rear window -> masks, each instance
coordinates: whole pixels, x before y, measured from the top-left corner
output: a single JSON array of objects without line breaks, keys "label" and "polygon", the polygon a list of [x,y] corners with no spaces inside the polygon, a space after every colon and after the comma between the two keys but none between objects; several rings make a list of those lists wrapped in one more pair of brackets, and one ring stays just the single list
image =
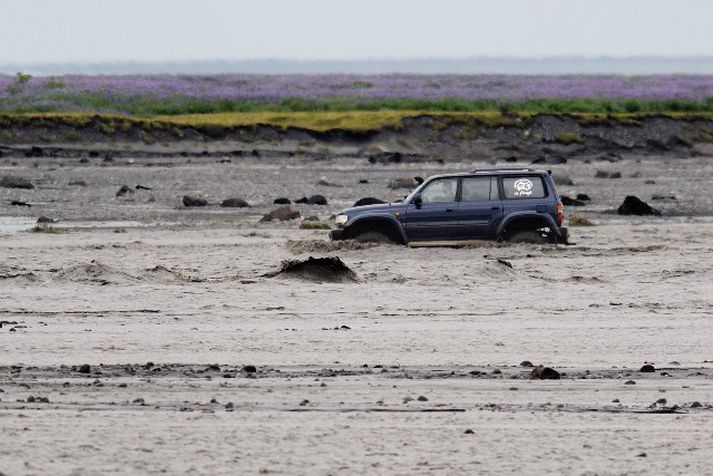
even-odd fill
[{"label": "rear window", "polygon": [[505,199],[538,198],[542,198],[547,196],[543,180],[540,176],[509,176],[502,178]]}]

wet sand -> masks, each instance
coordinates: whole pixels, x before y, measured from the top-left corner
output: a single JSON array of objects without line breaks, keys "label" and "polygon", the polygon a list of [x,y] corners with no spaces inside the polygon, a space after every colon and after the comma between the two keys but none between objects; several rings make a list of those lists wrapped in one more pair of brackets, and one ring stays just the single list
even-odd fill
[{"label": "wet sand", "polygon": [[[406,165],[372,166],[356,160],[284,163],[266,160],[238,163],[176,159],[160,167],[147,167],[144,160],[58,164],[51,159],[0,166],[0,173],[27,176],[38,186],[35,190],[0,189],[0,213],[7,224],[0,232],[0,321],[0,398],[0,472],[7,474],[193,473],[364,474],[542,473],[593,474],[709,474],[713,392],[712,313],[713,206],[707,191],[713,172],[710,159],[663,159],[632,157],[615,164],[569,164],[552,168],[571,177],[576,185],[559,187],[561,194],[588,193],[592,205],[567,209],[590,217],[598,226],[572,228],[574,245],[566,247],[475,243],[464,248],[328,245],[325,231],[299,230],[296,222],[257,224],[276,196],[326,195],[330,206],[301,206],[303,215],[326,217],[366,195],[392,200],[407,193],[386,188],[389,178],[479,167],[486,164]],[[338,255],[358,276],[357,282],[329,283],[286,277],[267,277],[283,260]],[[184,193],[204,195],[212,203],[237,195],[254,205],[246,209],[184,209],[179,200]],[[663,210],[664,217],[623,217],[610,213],[630,193]],[[20,231],[41,214],[60,219],[63,235]],[[561,380],[533,380],[525,360],[557,369]],[[118,198],[113,194],[123,184],[152,187]],[[597,169],[623,172],[622,179],[594,179]],[[321,175],[344,187],[317,186]],[[652,194],[676,195],[676,200],[651,201]],[[32,208],[8,206],[10,199],[33,203]],[[655,372],[640,372],[644,363],[653,363]],[[87,187],[67,185],[78,178],[86,181]]]}]

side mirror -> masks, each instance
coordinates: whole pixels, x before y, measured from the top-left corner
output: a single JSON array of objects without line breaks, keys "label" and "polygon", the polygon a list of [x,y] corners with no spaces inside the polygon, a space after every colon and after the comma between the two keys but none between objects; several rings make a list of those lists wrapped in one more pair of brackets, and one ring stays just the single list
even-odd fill
[{"label": "side mirror", "polygon": [[417,207],[415,208],[419,208],[421,207],[423,202],[422,199],[421,195],[419,194],[414,197],[412,203]]}]

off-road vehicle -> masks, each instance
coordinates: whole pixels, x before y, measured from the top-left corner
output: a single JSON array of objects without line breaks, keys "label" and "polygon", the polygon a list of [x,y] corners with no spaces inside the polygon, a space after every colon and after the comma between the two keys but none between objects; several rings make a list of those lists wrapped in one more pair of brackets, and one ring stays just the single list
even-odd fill
[{"label": "off-road vehicle", "polygon": [[538,243],[566,243],[568,235],[567,229],[562,227],[564,208],[559,197],[550,171],[525,168],[521,169],[495,169],[477,170],[467,173],[441,175],[430,177],[414,190],[402,202],[355,207],[344,210],[336,216],[337,229],[331,232],[332,240],[349,239],[406,244],[421,241],[456,241],[482,239],[490,239],[513,242]]}]

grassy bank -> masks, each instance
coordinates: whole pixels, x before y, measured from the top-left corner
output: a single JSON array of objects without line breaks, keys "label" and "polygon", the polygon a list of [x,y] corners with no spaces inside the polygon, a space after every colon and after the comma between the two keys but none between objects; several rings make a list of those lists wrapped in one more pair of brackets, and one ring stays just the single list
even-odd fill
[{"label": "grassy bank", "polygon": [[[332,130],[369,131],[387,128],[401,129],[404,119],[419,117],[430,117],[434,128],[443,128],[455,124],[492,127],[511,126],[526,127],[537,114],[526,112],[506,113],[495,111],[454,112],[422,110],[380,110],[376,111],[253,112],[138,116],[111,114],[99,114],[90,112],[54,113],[0,113],[0,129],[14,127],[50,127],[56,125],[68,126],[79,129],[90,127],[96,127],[107,136],[137,128],[143,130],[176,130],[188,127],[208,131],[243,127],[270,126],[278,129],[297,128],[319,132]],[[686,121],[697,120],[713,121],[713,112],[669,112],[665,113],[557,113],[548,115],[572,118],[582,126],[606,124],[636,125],[647,118],[660,117]]]},{"label": "grassy bank", "polygon": [[21,96],[11,96],[0,97],[0,111],[11,113],[38,113],[76,111],[99,111],[141,116],[228,113],[285,113],[308,112],[399,111],[518,113],[534,113],[571,114],[585,113],[608,114],[638,113],[653,114],[684,112],[713,112],[713,97],[701,100],[683,99],[658,99],[654,100],[575,98],[552,98],[519,100],[497,99],[479,99],[473,100],[457,98],[420,99],[406,98],[364,98],[345,96],[328,97],[313,99],[296,97],[271,100],[249,99],[216,99],[180,96],[159,97],[116,93],[111,94],[88,92],[81,94],[70,94],[56,93],[44,94],[35,99]]}]

